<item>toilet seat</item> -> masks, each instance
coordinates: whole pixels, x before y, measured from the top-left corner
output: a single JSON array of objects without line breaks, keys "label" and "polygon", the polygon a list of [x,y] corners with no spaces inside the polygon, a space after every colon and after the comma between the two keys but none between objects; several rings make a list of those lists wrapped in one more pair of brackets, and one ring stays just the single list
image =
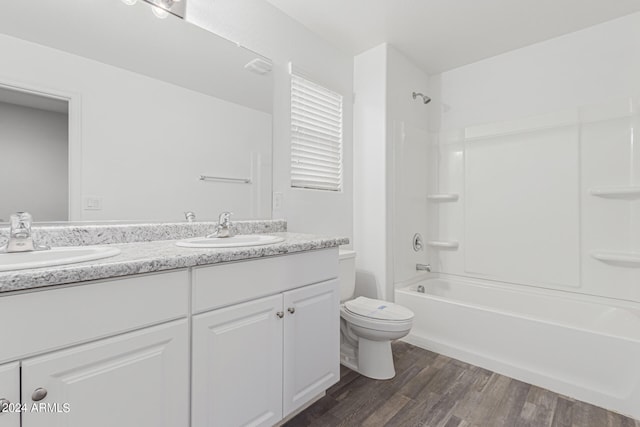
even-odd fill
[{"label": "toilet seat", "polygon": [[341,317],[349,323],[356,326],[376,331],[385,332],[395,332],[410,331],[412,324],[412,320],[406,321],[393,321],[387,322],[369,318],[367,317],[354,314],[349,311],[343,306],[341,309]]},{"label": "toilet seat", "polygon": [[347,301],[344,305],[347,310],[353,314],[373,319],[387,322],[404,321],[409,321],[413,319],[414,313],[410,310],[400,305],[385,301],[363,297],[358,297],[353,300]]},{"label": "toilet seat", "polygon": [[344,303],[341,308],[341,317],[353,325],[368,329],[384,332],[395,332],[408,331],[412,325],[414,314],[407,308],[389,302],[362,297],[359,297],[355,299]]}]

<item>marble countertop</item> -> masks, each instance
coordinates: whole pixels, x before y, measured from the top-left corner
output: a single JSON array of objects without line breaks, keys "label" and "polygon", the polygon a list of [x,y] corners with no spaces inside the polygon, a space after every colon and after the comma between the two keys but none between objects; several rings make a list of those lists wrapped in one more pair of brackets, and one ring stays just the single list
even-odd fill
[{"label": "marble countertop", "polygon": [[[207,235],[213,232],[218,223],[213,221],[181,222],[111,222],[107,221],[103,223],[81,223],[34,224],[32,231],[34,240],[39,244],[58,247],[100,245],[182,239]],[[242,220],[233,222],[232,230],[237,234],[274,233],[287,231],[286,220]],[[0,225],[0,246],[6,242],[9,232],[8,224]]]},{"label": "marble countertop", "polygon": [[245,260],[334,247],[349,243],[349,239],[344,237],[331,237],[284,232],[274,232],[269,234],[283,237],[286,241],[276,244],[250,247],[206,249],[185,248],[176,246],[176,240],[165,240],[114,244],[108,246],[120,248],[121,253],[116,256],[99,260],[61,266],[0,272],[0,293],[46,287],[79,282],[118,277],[234,261]]}]

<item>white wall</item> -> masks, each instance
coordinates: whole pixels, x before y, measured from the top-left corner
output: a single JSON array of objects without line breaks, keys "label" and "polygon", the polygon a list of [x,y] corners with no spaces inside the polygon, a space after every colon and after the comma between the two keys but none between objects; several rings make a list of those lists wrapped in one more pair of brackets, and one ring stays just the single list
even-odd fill
[{"label": "white wall", "polygon": [[[290,231],[345,235],[353,238],[353,157],[352,134],[353,110],[352,103],[353,81],[353,57],[331,45],[273,6],[262,0],[190,0],[187,12],[187,20],[210,30],[274,60],[275,92],[274,96],[273,127],[274,142],[273,151],[273,191],[283,193],[283,203],[281,209],[273,209],[273,217],[286,219]],[[340,193],[310,190],[292,189],[290,185],[290,80],[287,67],[290,61],[320,83],[344,95],[344,190]]]},{"label": "white wall", "polygon": [[54,221],[67,220],[68,216],[68,114],[37,109],[0,102],[0,183],[0,221],[8,221],[9,215],[18,211],[28,211],[41,221]]},{"label": "white wall", "polygon": [[357,252],[358,288],[359,293],[385,299],[393,299],[393,286],[396,281],[410,279],[416,275],[415,264],[427,262],[425,252],[414,252],[412,246],[412,235],[418,232],[426,236],[426,201],[427,173],[426,160],[428,148],[427,107],[419,100],[412,100],[412,92],[428,92],[428,77],[392,46],[384,44],[356,56],[354,70],[354,82],[356,95],[354,128],[355,182],[354,214],[355,232],[354,246]]},{"label": "white wall", "polygon": [[640,186],[640,160],[634,136],[640,123],[638,112],[640,87],[640,12],[622,18],[443,73],[431,79],[431,92],[435,94],[432,128],[438,130],[439,145],[429,166],[439,174],[430,184],[430,192],[459,193],[460,201],[431,206],[430,211],[437,220],[429,238],[460,242],[458,251],[430,251],[431,261],[440,272],[524,285],[640,301],[640,270],[623,263],[604,263],[593,258],[593,252],[640,253],[639,198],[607,199],[593,196],[589,191],[602,186]]},{"label": "white wall", "polygon": [[388,246],[389,234],[387,225],[388,215],[387,208],[389,201],[387,190],[388,158],[387,151],[387,45],[384,44],[356,56],[354,62],[354,86],[356,97],[354,113],[354,247],[356,251],[357,287],[356,291],[360,294],[375,298],[385,296],[386,287],[391,271],[388,254],[390,250]]},{"label": "white wall", "polygon": [[[79,128],[78,161],[71,165],[81,184],[74,181],[72,195],[78,202],[71,211],[71,219],[94,220],[184,220],[183,211],[190,210],[196,212],[199,219],[213,218],[224,209],[234,211],[237,218],[269,218],[271,214],[271,116],[267,114],[128,71],[7,36],[0,36],[0,49],[3,53],[3,65],[0,71],[0,84],[28,88],[47,93],[62,94],[71,98],[71,132]],[[197,180],[200,174],[254,178],[253,185],[212,183]],[[102,210],[81,210],[80,202],[88,196],[102,199]]]}]

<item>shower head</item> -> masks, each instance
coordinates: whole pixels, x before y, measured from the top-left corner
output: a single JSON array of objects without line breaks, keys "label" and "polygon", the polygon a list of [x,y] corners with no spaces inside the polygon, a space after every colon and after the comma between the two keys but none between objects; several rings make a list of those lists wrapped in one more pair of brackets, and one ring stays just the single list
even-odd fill
[{"label": "shower head", "polygon": [[416,97],[421,97],[424,104],[429,104],[427,103],[431,102],[431,98],[421,93],[414,92],[413,91],[412,96],[414,100],[418,98]]}]

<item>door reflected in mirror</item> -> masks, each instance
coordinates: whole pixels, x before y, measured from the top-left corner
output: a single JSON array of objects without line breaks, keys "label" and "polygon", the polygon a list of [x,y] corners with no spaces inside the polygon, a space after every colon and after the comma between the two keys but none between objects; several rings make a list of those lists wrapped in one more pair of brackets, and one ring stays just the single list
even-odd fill
[{"label": "door reflected in mirror", "polygon": [[41,221],[65,221],[69,219],[68,138],[68,100],[48,97],[33,93],[23,92],[0,86],[0,150],[2,161],[0,171],[0,214],[0,222],[8,221],[10,214],[20,211],[28,211]]}]

